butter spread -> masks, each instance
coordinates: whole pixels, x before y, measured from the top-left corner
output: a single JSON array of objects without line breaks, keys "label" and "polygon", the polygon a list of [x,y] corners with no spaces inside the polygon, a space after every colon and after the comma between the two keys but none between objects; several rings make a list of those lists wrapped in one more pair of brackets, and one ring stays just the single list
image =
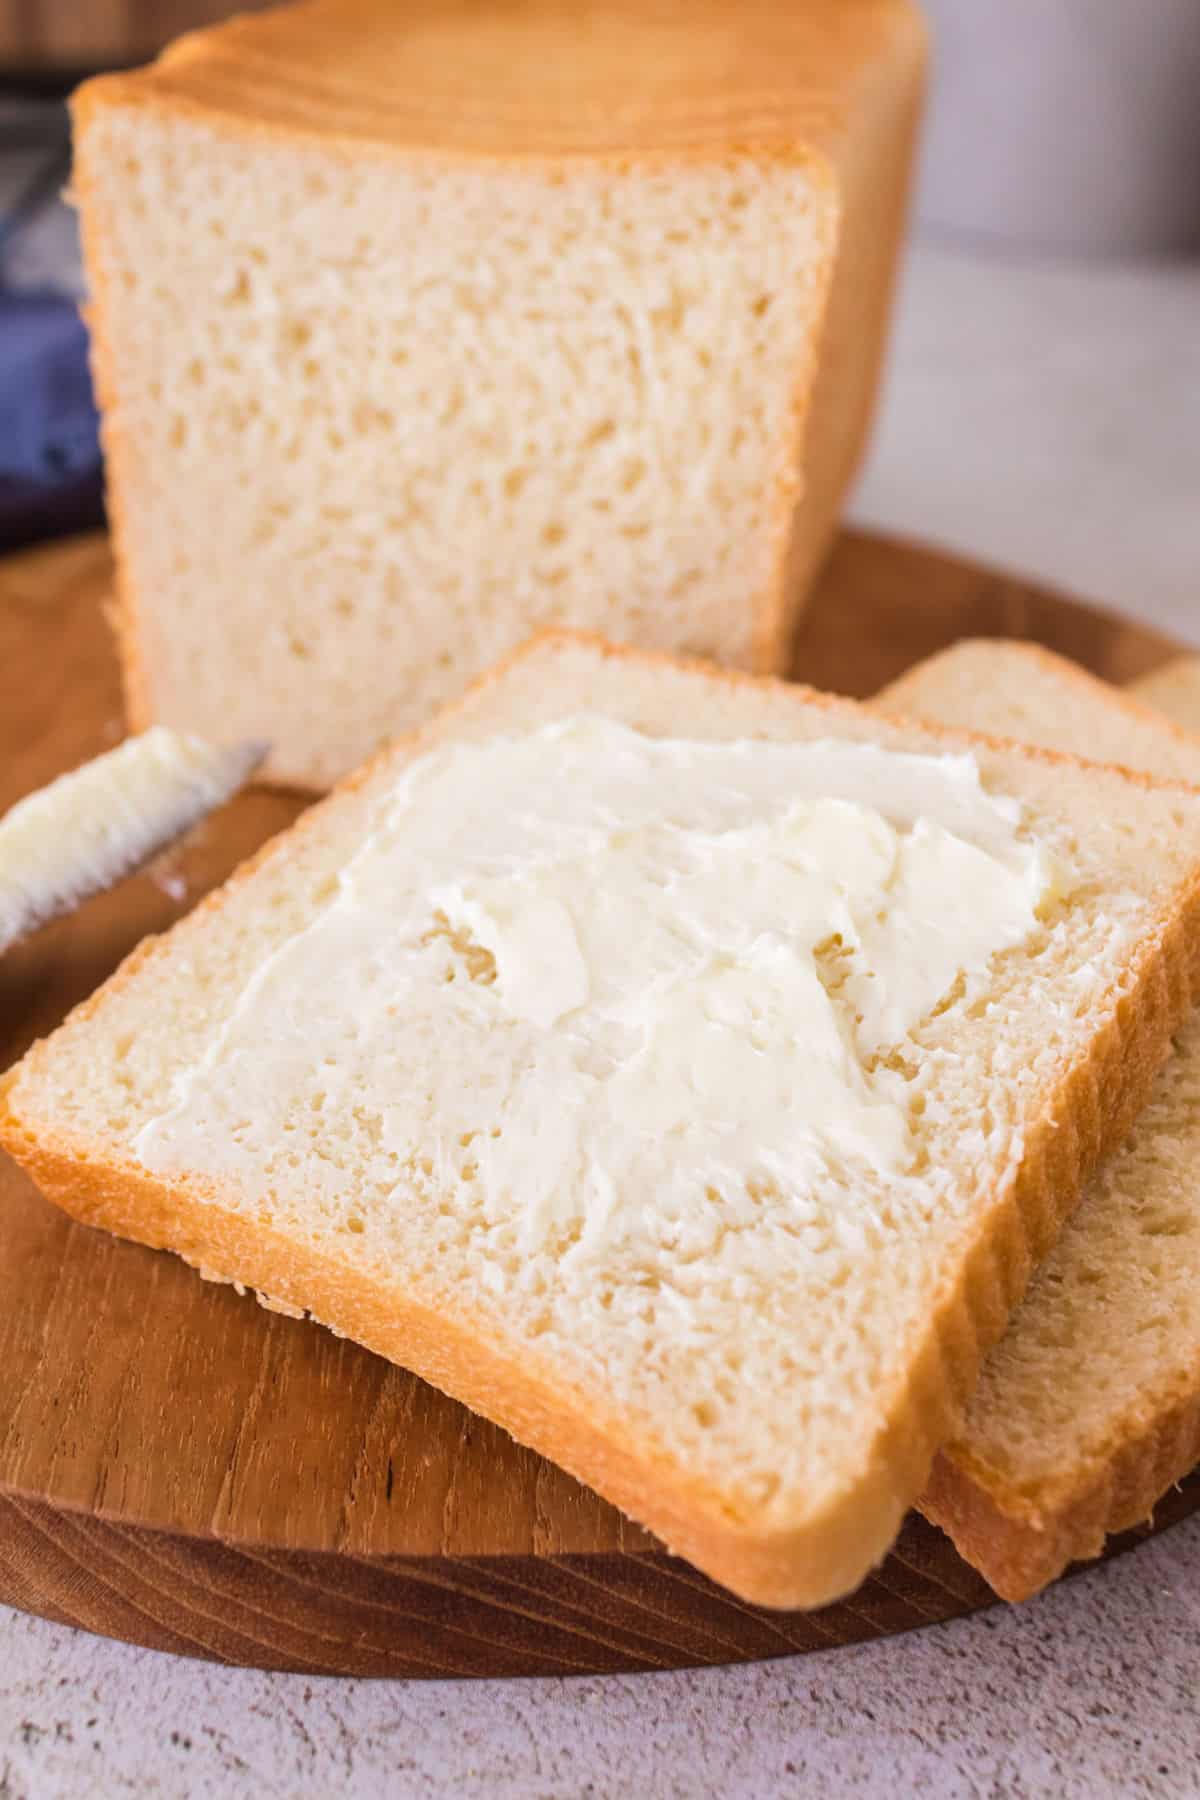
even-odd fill
[{"label": "butter spread", "polygon": [[[339,873],[335,893],[262,963],[212,1035],[201,1061],[177,1075],[171,1108],[141,1129],[135,1150],[146,1167],[163,1173],[199,1166],[269,1177],[281,1143],[315,1146],[302,1181],[342,1200],[369,1181],[402,1188],[421,1168],[437,1184],[467,1183],[486,1217],[512,1219],[531,1249],[561,1233],[582,1250],[613,1243],[647,1206],[682,1220],[697,1193],[738,1203],[767,1183],[803,1209],[814,1182],[906,1174],[915,1156],[907,1088],[887,1056],[949,994],[983,989],[993,956],[1029,941],[1045,903],[1069,890],[1069,874],[1027,830],[1019,802],[988,793],[971,754],[918,755],[849,742],[697,741],[649,737],[611,721],[582,715],[517,735],[446,745],[415,761],[374,801],[370,827]],[[337,1119],[353,1116],[370,1146],[371,1169],[343,1166],[331,1149]]]},{"label": "butter spread", "polygon": [[199,738],[155,727],[61,777],[21,801],[0,819],[0,950],[26,931],[86,895],[104,888],[160,850],[234,793],[261,759],[265,745],[217,748]]}]

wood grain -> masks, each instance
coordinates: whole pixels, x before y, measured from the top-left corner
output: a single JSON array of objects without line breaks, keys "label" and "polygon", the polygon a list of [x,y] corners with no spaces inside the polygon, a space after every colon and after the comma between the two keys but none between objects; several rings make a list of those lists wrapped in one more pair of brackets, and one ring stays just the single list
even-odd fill
[{"label": "wood grain", "polygon": [[[818,1650],[961,1615],[989,1602],[990,1592],[935,1529],[913,1517],[888,1562],[851,1600],[813,1614],[776,1614],[742,1605],[673,1557],[598,1497],[421,1382],[333,1336],[202,1282],[178,1260],[87,1231],[50,1207],[0,1152],[0,1600],[109,1635],[232,1663],[363,1675],[501,1675],[667,1668]],[[1118,681],[1146,671],[1174,650],[1169,640],[1018,582],[912,546],[848,534],[837,547],[797,643],[796,673],[815,684],[866,695],[922,656],[965,634],[1032,636]],[[119,738],[120,691],[104,616],[111,572],[105,541],[89,537],[0,564],[0,807]],[[239,797],[169,862],[97,899],[0,960],[0,1067],[92,990],[145,933],[163,929],[299,809],[295,797],[261,790]],[[1200,1506],[1200,1479],[1163,1502],[1160,1524]]]},{"label": "wood grain", "polygon": [[270,0],[0,0],[0,68],[10,72],[81,72],[91,69],[146,60],[183,32],[217,22],[235,12],[255,11]]}]

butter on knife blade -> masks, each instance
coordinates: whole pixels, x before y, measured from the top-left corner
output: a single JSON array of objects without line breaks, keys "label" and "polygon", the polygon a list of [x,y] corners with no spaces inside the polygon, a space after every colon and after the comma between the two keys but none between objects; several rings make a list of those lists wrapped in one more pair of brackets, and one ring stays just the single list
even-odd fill
[{"label": "butter on knife blade", "polygon": [[140,867],[229,799],[261,764],[268,746],[258,742],[218,748],[199,738],[155,726],[17,802],[0,820],[0,952],[35,928]]}]

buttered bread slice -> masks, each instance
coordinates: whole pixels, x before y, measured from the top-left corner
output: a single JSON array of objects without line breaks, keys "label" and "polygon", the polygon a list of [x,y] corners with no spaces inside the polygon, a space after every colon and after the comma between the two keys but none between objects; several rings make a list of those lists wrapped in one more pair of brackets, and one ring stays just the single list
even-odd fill
[{"label": "buttered bread slice", "polygon": [[858,456],[874,397],[923,82],[925,30],[910,0],[598,0],[327,0],[238,19],[184,39],[149,69],[91,81],[74,98],[76,171],[119,578],[125,688],[133,721],[271,740],[270,778],[322,789],[397,732],[410,729],[538,627],[558,622],[747,668],[784,669],[799,605],[827,544]]},{"label": "buttered bread slice", "polygon": [[1189,1002],[1185,944],[1200,905],[1200,794],[1028,750],[898,722],[808,691],[552,635],[516,658],[408,743],[376,759],[163,938],[151,943],[6,1078],[0,1103],[4,1144],[76,1217],[175,1251],[214,1274],[249,1285],[414,1369],[592,1484],[737,1593],[768,1605],[817,1605],[851,1589],[885,1550],[973,1388],[981,1354],[995,1340],[1098,1156],[1126,1132]]}]

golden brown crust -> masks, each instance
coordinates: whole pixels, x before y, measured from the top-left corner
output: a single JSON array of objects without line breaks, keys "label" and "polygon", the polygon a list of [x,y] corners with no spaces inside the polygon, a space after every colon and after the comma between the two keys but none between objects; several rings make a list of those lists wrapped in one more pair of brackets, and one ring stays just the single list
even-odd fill
[{"label": "golden brown crust", "polygon": [[911,1496],[889,1478],[888,1461],[911,1461],[908,1441],[925,1428],[916,1418],[895,1421],[894,1442],[883,1447],[885,1498],[881,1509],[877,1474],[827,1516],[790,1530],[758,1531],[726,1513],[720,1495],[688,1477],[652,1446],[631,1443],[619,1423],[598,1413],[594,1400],[538,1380],[515,1347],[506,1350],[494,1336],[469,1331],[441,1309],[428,1308],[260,1225],[249,1235],[244,1219],[181,1184],[171,1187],[80,1148],[38,1141],[10,1114],[0,1115],[0,1140],[52,1201],[78,1220],[158,1248],[172,1249],[217,1278],[236,1282],[304,1311],[362,1345],[412,1370],[584,1480],[633,1516],[647,1520],[670,1547],[752,1602],[770,1606],[816,1605],[856,1585],[862,1574],[862,1544],[876,1542],[882,1556]]},{"label": "golden brown crust", "polygon": [[94,105],[116,105],[237,123],[256,135],[500,163],[559,164],[563,158],[621,169],[655,160],[710,162],[745,157],[835,160],[864,86],[901,49],[926,43],[923,21],[910,0],[802,0],[783,8],[773,0],[743,0],[734,13],[722,0],[695,0],[684,18],[673,0],[607,0],[583,21],[573,0],[525,0],[520,8],[474,0],[309,0],[187,34],[145,69],[102,76],[84,85],[75,99],[81,121]]},{"label": "golden brown crust", "polygon": [[1073,1563],[1100,1556],[1108,1536],[1149,1520],[1165,1492],[1200,1462],[1200,1369],[1196,1371],[1189,1394],[1169,1405],[1153,1407],[1139,1429],[1131,1428],[1118,1446],[1087,1479],[1080,1479],[1069,1497],[1039,1494],[1037,1502],[1004,1492],[993,1471],[973,1468],[961,1446],[949,1446],[938,1454],[918,1506],[923,1515],[946,1531],[963,1557],[974,1565],[1002,1598],[1018,1603],[1038,1593]]},{"label": "golden brown crust", "polygon": [[[1175,898],[1160,934],[1143,943],[1124,993],[1084,1063],[1068,1071],[1027,1133],[1024,1162],[976,1223],[959,1275],[948,1279],[854,1484],[820,1514],[778,1527],[734,1517],[711,1488],[689,1477],[653,1443],[634,1442],[627,1425],[566,1383],[554,1386],[530,1373],[518,1344],[505,1345],[503,1320],[471,1323],[393,1289],[370,1273],[237,1215],[216,1192],[184,1180],[170,1185],[147,1176],[120,1151],[78,1142],[23,1122],[14,1094],[22,1068],[35,1074],[51,1039],[0,1082],[0,1140],[51,1199],[80,1220],[179,1253],[219,1275],[311,1312],[324,1323],[414,1370],[489,1417],[645,1522],[682,1554],[749,1601],[783,1607],[820,1605],[850,1590],[889,1546],[905,1510],[924,1484],[937,1446],[957,1425],[984,1355],[997,1338],[1101,1154],[1113,1147],[1144,1098],[1191,1000],[1186,947],[1200,925],[1200,868]],[[474,685],[477,693],[525,659],[579,648],[638,667],[686,669],[682,660],[614,647],[571,633],[550,633]],[[706,680],[786,694],[791,702],[862,722],[863,709],[851,702],[699,663]],[[431,727],[369,762],[290,829],[298,836],[316,829],[340,796],[370,780],[383,763],[420,746]],[[164,953],[170,935],[141,944],[114,977],[71,1016],[85,1020],[145,962]],[[184,935],[273,851],[273,842],[174,929]],[[932,743],[979,744],[984,740],[927,726],[921,731]],[[1075,766],[1073,759],[1022,747],[1025,758]],[[448,716],[471,706],[470,694]]]}]

